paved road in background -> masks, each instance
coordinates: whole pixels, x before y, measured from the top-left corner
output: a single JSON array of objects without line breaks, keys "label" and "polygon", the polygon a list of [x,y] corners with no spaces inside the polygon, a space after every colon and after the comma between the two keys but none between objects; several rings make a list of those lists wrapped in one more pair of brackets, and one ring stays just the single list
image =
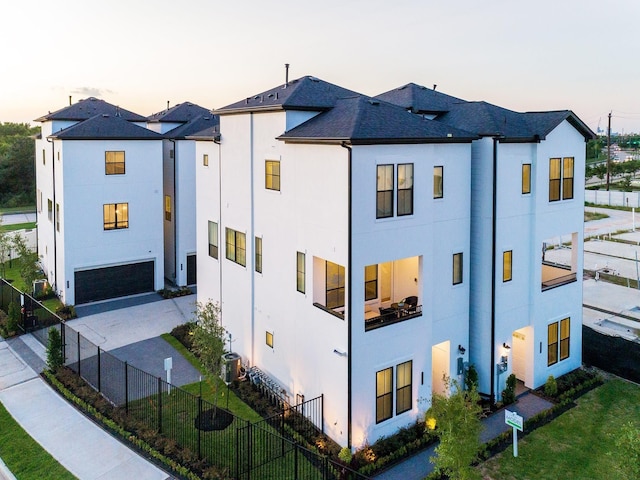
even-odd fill
[{"label": "paved road in background", "polygon": [[6,225],[10,225],[23,223],[34,222],[36,221],[36,216],[35,212],[33,213],[9,214],[2,214],[2,224]]}]

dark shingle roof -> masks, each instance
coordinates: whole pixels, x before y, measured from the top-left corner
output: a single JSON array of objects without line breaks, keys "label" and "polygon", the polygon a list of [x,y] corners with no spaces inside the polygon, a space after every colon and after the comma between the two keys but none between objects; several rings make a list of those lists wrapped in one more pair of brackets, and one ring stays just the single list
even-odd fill
[{"label": "dark shingle roof", "polygon": [[213,113],[220,114],[242,113],[252,111],[295,110],[322,111],[332,107],[338,98],[343,98],[359,94],[352,91],[310,76],[306,76],[292,81],[285,85],[281,85],[272,89],[218,109]]},{"label": "dark shingle roof", "polygon": [[174,139],[184,139],[190,136],[199,136],[195,134],[199,134],[202,136],[208,136],[207,131],[212,137],[219,133],[219,117],[210,113],[206,113],[195,118],[189,122],[179,126],[165,133],[163,137]]},{"label": "dark shingle roof", "polygon": [[315,143],[319,142],[336,143],[345,141],[354,144],[406,143],[469,142],[477,137],[470,133],[413,114],[398,106],[363,96],[357,96],[338,100],[334,108],[322,113],[278,137],[278,139],[291,142],[306,142]]},{"label": "dark shingle roof", "polygon": [[130,121],[142,122],[147,121],[145,117],[111,104],[103,100],[93,97],[89,97],[69,106],[43,116],[34,121],[41,122],[55,120],[60,120],[79,121],[86,120],[96,115],[101,114],[115,115],[119,114],[121,118]]},{"label": "dark shingle roof", "polygon": [[114,139],[135,140],[162,140],[162,135],[128,121],[122,117],[105,114],[99,114],[87,120],[75,124],[52,135],[51,138],[66,140],[110,140]]},{"label": "dark shingle roof", "polygon": [[194,119],[195,118],[210,113],[210,110],[195,104],[188,102],[184,102],[162,111],[151,115],[146,119],[150,122],[167,122],[184,123]]},{"label": "dark shingle roof", "polygon": [[376,98],[386,101],[410,110],[414,113],[440,113],[448,111],[451,105],[456,103],[465,102],[463,100],[413,83],[408,84],[376,96]]}]

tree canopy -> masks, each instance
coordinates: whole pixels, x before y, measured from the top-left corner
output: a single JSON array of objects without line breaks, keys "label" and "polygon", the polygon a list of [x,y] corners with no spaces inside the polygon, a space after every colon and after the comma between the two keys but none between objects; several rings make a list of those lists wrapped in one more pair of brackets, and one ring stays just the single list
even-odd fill
[{"label": "tree canopy", "polygon": [[40,132],[40,127],[33,127],[25,123],[0,123],[0,181],[2,185],[0,192],[0,207],[9,207],[35,205],[35,167],[34,163],[35,147],[34,136]]}]

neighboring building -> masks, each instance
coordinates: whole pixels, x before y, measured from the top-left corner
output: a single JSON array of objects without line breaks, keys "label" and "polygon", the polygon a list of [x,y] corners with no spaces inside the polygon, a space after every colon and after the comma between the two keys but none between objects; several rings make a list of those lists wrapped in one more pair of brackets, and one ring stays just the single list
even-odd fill
[{"label": "neighboring building", "polygon": [[196,148],[198,159],[208,154],[208,162],[197,162],[198,299],[221,302],[223,326],[231,333],[232,350],[240,354],[245,364],[257,366],[278,382],[292,403],[324,394],[324,431],[343,445],[363,445],[414,421],[424,412],[433,391],[444,391],[443,375],[456,377],[462,368],[469,337],[471,143],[476,135],[407,113],[404,109],[363,96],[312,77],[305,77],[215,111],[220,117],[220,140],[203,137]]},{"label": "neighboring building", "polygon": [[42,123],[42,135],[36,142],[36,160],[38,251],[45,274],[64,303],[73,304],[156,290],[164,286],[164,262],[162,224],[162,136],[145,128],[146,118],[95,98],[88,98],[35,120]]},{"label": "neighboring building", "polygon": [[178,286],[194,285],[197,279],[196,270],[196,209],[195,174],[196,170],[195,141],[187,138],[190,135],[206,130],[216,130],[218,125],[218,119],[209,110],[189,102],[184,102],[148,117],[148,128],[162,134],[165,139],[163,143],[164,239],[165,250],[164,255],[164,270],[166,279]]},{"label": "neighboring building", "polygon": [[[376,97],[401,106],[415,114],[427,116],[441,123],[472,132],[481,137],[472,143],[471,176],[471,241],[470,361],[479,370],[479,390],[495,400],[500,398],[507,376],[512,373],[528,387],[537,389],[551,375],[558,376],[581,366],[582,344],[582,299],[583,233],[585,142],[596,137],[581,120],[570,111],[516,113],[484,102],[467,102],[411,83]],[[571,264],[557,265],[545,260],[545,250],[553,245],[571,249]]]}]

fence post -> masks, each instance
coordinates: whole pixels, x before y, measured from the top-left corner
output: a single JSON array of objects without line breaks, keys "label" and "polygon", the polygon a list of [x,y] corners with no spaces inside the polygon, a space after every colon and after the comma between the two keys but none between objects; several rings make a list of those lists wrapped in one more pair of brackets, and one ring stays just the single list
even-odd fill
[{"label": "fence post", "polygon": [[250,480],[251,476],[253,448],[253,444],[252,439],[253,435],[252,430],[252,425],[250,422],[248,425],[247,448],[246,456],[247,460],[247,480]]},{"label": "fence post", "polygon": [[235,457],[236,465],[236,473],[235,478],[240,478],[240,473],[239,475],[240,469],[240,432],[240,428],[236,428],[235,432],[236,436],[236,453]]},{"label": "fence post", "polygon": [[162,379],[161,377],[158,377],[158,430],[159,434],[162,434],[162,393],[161,389]]},{"label": "fence post", "polygon": [[66,364],[67,357],[66,354],[66,324],[62,323],[61,324],[61,334],[62,352],[63,364]]},{"label": "fence post", "polygon": [[77,345],[78,365],[78,376],[81,377],[81,360],[80,341],[80,332],[77,332]]},{"label": "fence post", "polygon": [[98,384],[98,392],[101,392],[101,363],[100,348],[98,345],[97,350],[97,370],[98,380],[97,378]]},{"label": "fence post", "polygon": [[320,397],[321,405],[321,432],[324,436],[324,397],[323,399],[324,395],[323,392]]},{"label": "fence post", "polygon": [[283,409],[280,416],[281,417],[280,424],[280,428],[281,446],[282,456],[286,455],[285,454],[285,447],[284,428],[284,424],[285,420],[284,409]]},{"label": "fence post", "polygon": [[126,361],[124,362],[125,374],[125,410],[127,415],[129,414],[129,410],[128,391],[128,362]]},{"label": "fence post", "polygon": [[298,455],[299,445],[296,443],[294,443],[294,478],[300,478],[298,474]]},{"label": "fence post", "polygon": [[198,458],[202,460],[201,447],[201,435],[203,418],[202,415],[202,400],[201,396],[198,396],[198,413],[199,411],[198,417],[200,420],[201,424],[197,427],[198,436],[197,440]]}]

